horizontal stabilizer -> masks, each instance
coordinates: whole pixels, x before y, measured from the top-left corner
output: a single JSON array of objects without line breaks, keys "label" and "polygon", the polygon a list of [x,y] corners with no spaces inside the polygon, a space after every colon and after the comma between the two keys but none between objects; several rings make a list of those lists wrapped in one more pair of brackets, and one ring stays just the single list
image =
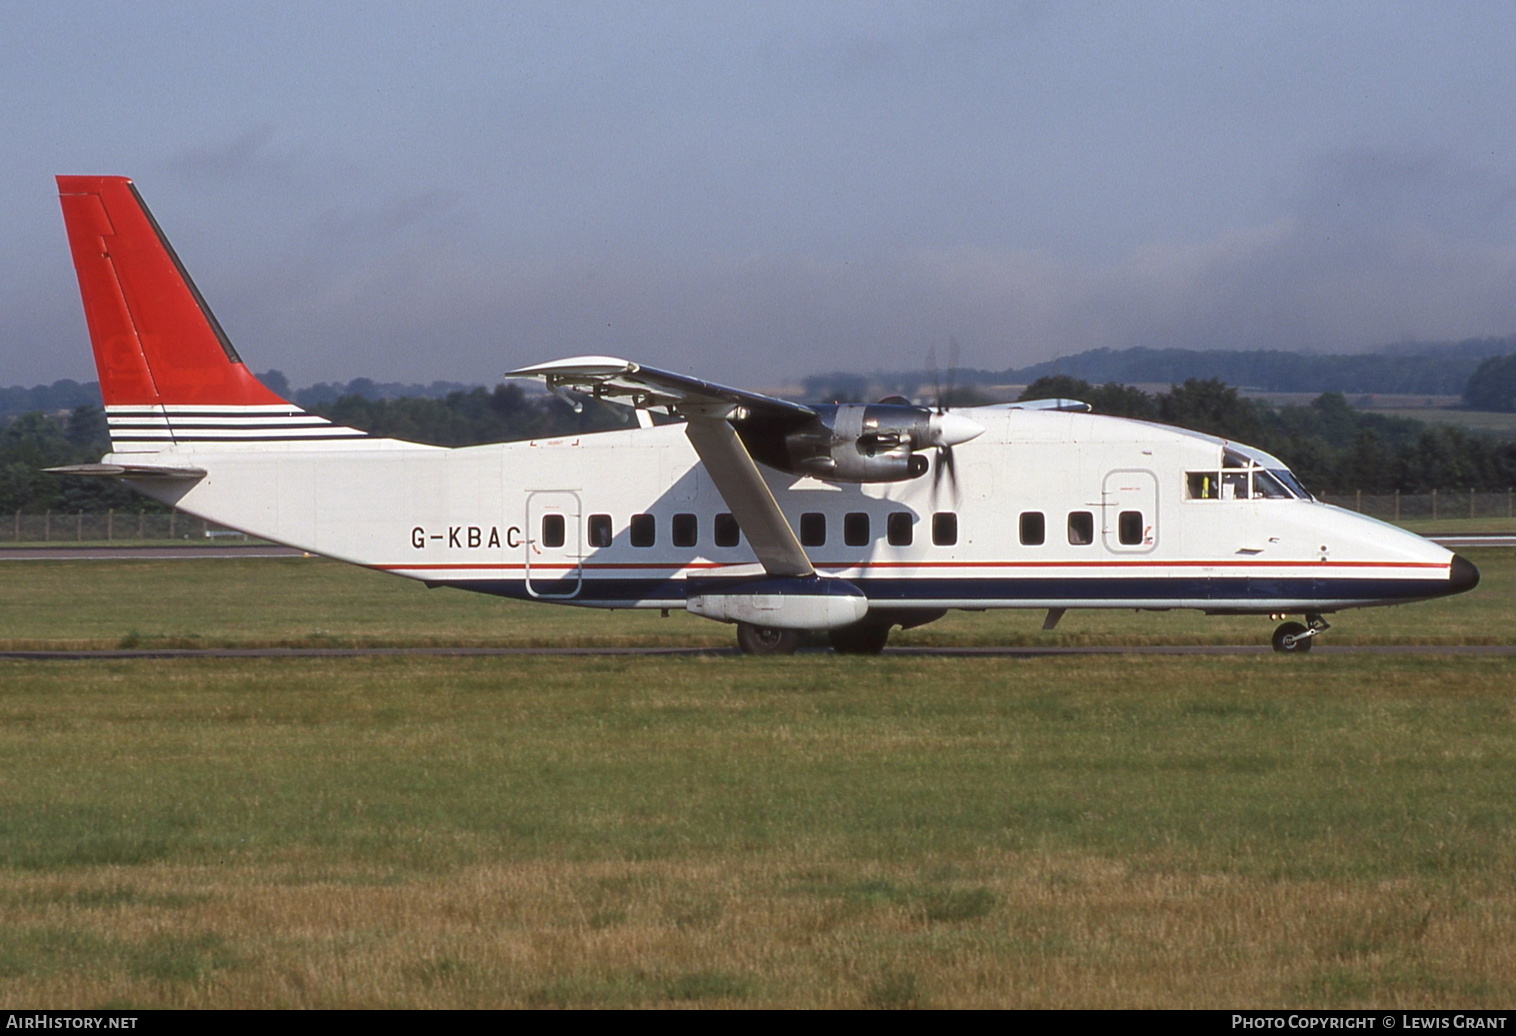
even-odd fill
[{"label": "horizontal stabilizer", "polygon": [[178,466],[144,465],[127,465],[96,463],[63,466],[43,469],[48,473],[88,477],[103,477],[166,480],[198,480],[206,475],[206,470],[198,468]]}]

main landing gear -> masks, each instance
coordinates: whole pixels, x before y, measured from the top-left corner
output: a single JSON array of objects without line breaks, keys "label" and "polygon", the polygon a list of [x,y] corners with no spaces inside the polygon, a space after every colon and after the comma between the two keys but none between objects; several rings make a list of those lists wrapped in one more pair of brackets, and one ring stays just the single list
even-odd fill
[{"label": "main landing gear", "polygon": [[1306,653],[1312,648],[1314,638],[1330,628],[1320,614],[1307,614],[1307,626],[1296,622],[1285,622],[1278,627],[1273,635],[1272,644],[1275,651],[1281,653]]},{"label": "main landing gear", "polygon": [[799,632],[794,630],[766,627],[740,621],[737,625],[737,635],[738,645],[744,654],[753,655],[793,655],[799,645]]},{"label": "main landing gear", "polygon": [[890,625],[875,623],[858,623],[853,625],[828,631],[828,639],[834,652],[843,655],[876,655],[881,654],[887,643],[890,631]]},{"label": "main landing gear", "polygon": [[[745,655],[791,655],[798,647],[800,635],[797,631],[738,622],[737,627],[738,644]],[[891,626],[878,623],[858,623],[853,625],[828,631],[828,638],[834,653],[848,655],[878,655],[884,650]]]}]

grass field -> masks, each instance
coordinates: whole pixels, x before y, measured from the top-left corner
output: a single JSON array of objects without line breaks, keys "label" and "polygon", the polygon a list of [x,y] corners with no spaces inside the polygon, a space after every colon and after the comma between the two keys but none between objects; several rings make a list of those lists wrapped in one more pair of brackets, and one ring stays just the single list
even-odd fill
[{"label": "grass field", "polygon": [[1461,409],[1454,407],[1444,408],[1422,407],[1393,408],[1365,407],[1365,411],[1391,417],[1408,418],[1431,424],[1445,424],[1476,432],[1486,432],[1508,437],[1516,432],[1516,414]]},{"label": "grass field", "polygon": [[[1241,1006],[1508,1007],[1516,997],[1516,802],[1516,684],[1510,659],[1460,656],[1081,656],[1031,659],[841,658],[815,653],[775,661],[732,657],[207,659],[0,663],[0,1000],[37,1007],[654,1007]],[[8,644],[518,642],[729,642],[729,630],[700,620],[512,606],[310,560],[143,563],[12,563],[0,569],[0,618]],[[1444,603],[1340,615],[1332,640],[1510,641],[1516,566],[1504,551],[1469,552],[1486,576],[1478,591]],[[1069,615],[1058,638],[1262,640],[1266,620],[1207,620],[1179,615]],[[918,632],[921,638],[1043,641],[1035,616],[961,616]]]}]

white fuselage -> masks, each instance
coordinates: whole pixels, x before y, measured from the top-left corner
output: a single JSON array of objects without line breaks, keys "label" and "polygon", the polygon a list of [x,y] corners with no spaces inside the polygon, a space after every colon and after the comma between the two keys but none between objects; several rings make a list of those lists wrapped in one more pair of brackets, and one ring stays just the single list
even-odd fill
[{"label": "white fuselage", "polygon": [[[1420,537],[1314,500],[1260,493],[1232,488],[1221,440],[1169,427],[1089,414],[995,408],[967,410],[986,432],[956,449],[955,478],[922,477],[895,483],[838,484],[762,469],[777,501],[820,575],[841,577],[864,591],[871,612],[967,608],[1193,608],[1219,612],[1319,612],[1439,596],[1447,591],[1452,553]],[[678,423],[650,428],[451,449],[374,439],[334,442],[175,445],[153,453],[156,463],[193,465],[207,474],[191,486],[139,483],[144,490],[199,516],[302,549],[421,580],[509,596],[599,607],[684,607],[694,579],[762,575],[745,540],[737,541],[725,504]]]}]

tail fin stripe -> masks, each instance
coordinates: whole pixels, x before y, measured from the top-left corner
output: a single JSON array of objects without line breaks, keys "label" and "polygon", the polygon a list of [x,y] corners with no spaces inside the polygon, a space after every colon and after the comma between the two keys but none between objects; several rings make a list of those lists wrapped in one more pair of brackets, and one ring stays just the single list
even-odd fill
[{"label": "tail fin stripe", "polygon": [[253,415],[292,416],[305,415],[310,413],[288,403],[269,405],[231,405],[227,406],[158,404],[148,405],[114,404],[106,407],[109,414],[147,414],[192,415],[206,414],[217,415]]},{"label": "tail fin stripe", "polygon": [[300,435],[256,433],[240,435],[231,433],[187,436],[177,433],[171,434],[153,435],[142,432],[129,435],[112,435],[112,447],[123,444],[140,443],[172,444],[185,445],[207,443],[234,443],[303,442],[368,439],[368,435],[348,429],[333,429],[328,434],[316,435]]},{"label": "tail fin stripe", "polygon": [[224,415],[211,415],[187,417],[172,417],[164,415],[141,414],[137,415],[109,415],[107,419],[110,428],[157,427],[187,430],[224,428],[315,429],[340,428],[324,418],[305,415],[293,415],[289,417],[262,418],[254,417],[235,417]]}]

